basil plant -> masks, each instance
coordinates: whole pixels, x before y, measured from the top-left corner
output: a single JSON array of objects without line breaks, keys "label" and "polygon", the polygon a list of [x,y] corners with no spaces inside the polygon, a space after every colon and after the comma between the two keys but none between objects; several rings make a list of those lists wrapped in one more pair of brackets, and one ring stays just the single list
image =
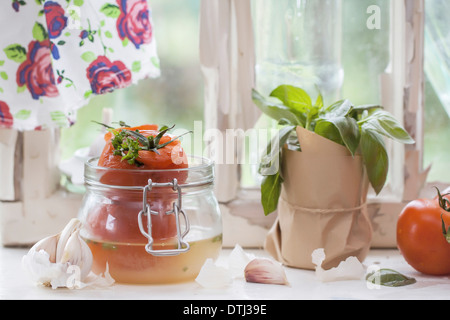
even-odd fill
[{"label": "basil plant", "polygon": [[287,85],[280,85],[271,92],[269,97],[264,96],[254,89],[252,91],[252,99],[262,112],[276,120],[279,126],[279,134],[270,141],[260,162],[259,171],[263,178],[261,186],[261,200],[266,216],[276,210],[283,180],[278,168],[273,170],[275,163],[280,159],[283,146],[288,143],[301,151],[301,145],[296,137],[295,130],[298,125],[302,127],[346,147],[353,157],[357,152],[361,154],[368,176],[369,182],[377,194],[382,190],[387,178],[389,160],[384,141],[385,137],[406,144],[411,144],[415,142],[398,121],[388,112],[378,105],[367,105],[355,106],[348,100],[340,100],[328,106],[324,105],[323,98],[320,91],[314,103],[306,91],[298,87]]}]

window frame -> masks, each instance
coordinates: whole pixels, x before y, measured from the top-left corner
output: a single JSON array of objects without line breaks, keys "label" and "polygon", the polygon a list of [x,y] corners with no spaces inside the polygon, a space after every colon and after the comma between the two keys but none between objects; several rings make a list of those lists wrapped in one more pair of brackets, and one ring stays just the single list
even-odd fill
[{"label": "window frame", "polygon": [[[422,170],[423,145],[424,47],[424,0],[391,1],[391,44],[391,65],[382,76],[382,102],[393,115],[403,120],[405,127],[416,141],[414,145],[389,144],[391,164],[390,171],[395,173],[391,183],[387,185],[382,195],[368,198],[368,209],[374,228],[373,247],[396,247],[395,228],[397,217],[406,203],[422,195],[425,189],[427,170]],[[200,34],[204,33],[200,40],[200,63],[204,67],[205,57],[210,53],[205,50],[216,45],[227,54],[214,64],[218,75],[215,79],[205,77],[205,128],[217,128],[223,132],[229,128],[245,130],[252,126],[248,121],[256,122],[257,109],[252,102],[242,96],[242,90],[236,95],[233,85],[238,83],[246,89],[249,97],[250,88],[254,85],[254,68],[249,72],[249,64],[254,61],[254,50],[251,15],[250,8],[252,0],[215,0],[202,0],[201,12]],[[266,233],[276,218],[276,212],[265,217],[260,202],[260,193],[258,188],[242,188],[239,184],[239,164],[217,164],[216,169],[216,191],[224,217],[224,245],[232,247],[236,244],[251,247],[263,247]],[[221,31],[215,30],[226,38],[214,37],[211,30],[216,25]],[[235,108],[229,113],[223,112],[223,106],[230,102],[230,108]],[[210,100],[211,92],[219,92],[216,100]],[[245,119],[244,124],[238,120],[243,114]],[[248,45],[244,47],[238,45],[243,41]],[[217,14],[215,18],[211,19],[211,13]],[[244,59],[245,69],[241,66]],[[209,15],[210,20],[204,18]]]}]

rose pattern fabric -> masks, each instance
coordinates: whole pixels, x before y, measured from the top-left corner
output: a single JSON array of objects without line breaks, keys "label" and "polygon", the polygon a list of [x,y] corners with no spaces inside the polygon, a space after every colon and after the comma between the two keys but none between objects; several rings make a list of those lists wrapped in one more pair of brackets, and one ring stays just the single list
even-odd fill
[{"label": "rose pattern fabric", "polygon": [[68,19],[65,15],[65,10],[61,6],[61,5],[53,1],[47,1],[44,5],[44,12],[46,19],[47,23],[47,27],[49,38],[52,39],[59,37],[64,29],[66,28]]},{"label": "rose pattern fabric", "polygon": [[32,130],[40,128],[70,126],[75,122],[77,110],[88,103],[92,96],[103,94],[132,85],[147,77],[156,77],[160,75],[159,63],[153,29],[151,8],[146,0],[12,0],[0,2],[0,28],[7,31],[0,36],[0,127],[14,128],[20,130]]},{"label": "rose pattern fabric", "polygon": [[4,127],[8,128],[12,127],[13,123],[13,118],[10,112],[9,107],[5,102],[1,101],[0,102],[0,124]]},{"label": "rose pattern fabric", "polygon": [[87,76],[90,82],[92,91],[93,93],[98,94],[114,91],[114,89],[127,87],[131,82],[131,71],[127,69],[125,65],[120,61],[116,61],[112,63],[107,57],[103,56],[99,56],[96,60],[91,63],[87,70]]},{"label": "rose pattern fabric", "polygon": [[149,12],[148,5],[146,0],[117,0],[121,12],[117,22],[117,27],[121,40],[129,39],[138,49],[143,44],[147,44],[151,42],[152,38],[152,26],[149,20]]},{"label": "rose pattern fabric", "polygon": [[26,85],[33,99],[38,99],[42,96],[54,97],[60,95],[55,84],[55,79],[52,66],[50,43],[48,39],[41,42],[39,41],[33,41],[29,43],[27,58],[19,67],[17,71],[17,84],[20,88]]}]

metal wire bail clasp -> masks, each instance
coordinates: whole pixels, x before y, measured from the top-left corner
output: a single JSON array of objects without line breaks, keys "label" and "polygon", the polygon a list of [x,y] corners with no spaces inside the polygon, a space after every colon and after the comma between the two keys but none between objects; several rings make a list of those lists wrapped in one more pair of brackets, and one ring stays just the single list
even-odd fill
[{"label": "metal wire bail clasp", "polygon": [[[187,216],[182,208],[182,195],[181,188],[178,184],[177,179],[173,179],[173,182],[163,183],[154,183],[149,178],[148,183],[143,190],[143,208],[138,215],[138,221],[140,232],[148,239],[148,243],[145,246],[145,250],[149,253],[155,256],[168,256],[177,255],[184,252],[187,252],[190,248],[189,243],[183,240],[190,228],[189,222]],[[173,203],[173,209],[164,213],[167,215],[174,214],[175,216],[177,235],[177,248],[175,249],[154,250],[153,245],[154,241],[152,235],[152,230],[151,215],[158,215],[158,211],[151,210],[150,205],[148,202],[148,194],[152,189],[154,187],[172,187],[173,191],[177,191],[178,200]],[[185,230],[181,233],[180,215],[183,216],[185,223]],[[147,216],[147,230],[145,230],[142,219],[142,215]]]}]

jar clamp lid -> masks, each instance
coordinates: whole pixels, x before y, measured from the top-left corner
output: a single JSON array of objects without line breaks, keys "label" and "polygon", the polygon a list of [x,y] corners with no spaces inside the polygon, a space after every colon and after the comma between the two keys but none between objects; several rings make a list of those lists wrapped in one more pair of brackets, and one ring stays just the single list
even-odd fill
[{"label": "jar clamp lid", "polygon": [[[138,221],[140,232],[148,239],[148,243],[145,246],[145,250],[149,253],[155,256],[166,256],[177,255],[180,253],[187,252],[190,248],[189,243],[183,240],[184,238],[189,231],[190,228],[187,216],[182,208],[182,196],[181,187],[175,178],[172,182],[164,183],[154,183],[150,178],[147,185],[143,189],[143,208],[138,215]],[[174,214],[175,216],[177,235],[177,249],[169,249],[161,250],[163,249],[154,250],[153,248],[152,227],[150,215],[152,214],[156,215],[160,214],[157,211],[151,210],[147,195],[151,191],[153,187],[172,187],[174,191],[177,191],[177,201],[173,203],[173,209],[164,213],[167,215]],[[185,230],[181,233],[180,214],[182,215],[185,221]],[[142,220],[142,216],[147,216],[147,229],[146,231]]]}]

